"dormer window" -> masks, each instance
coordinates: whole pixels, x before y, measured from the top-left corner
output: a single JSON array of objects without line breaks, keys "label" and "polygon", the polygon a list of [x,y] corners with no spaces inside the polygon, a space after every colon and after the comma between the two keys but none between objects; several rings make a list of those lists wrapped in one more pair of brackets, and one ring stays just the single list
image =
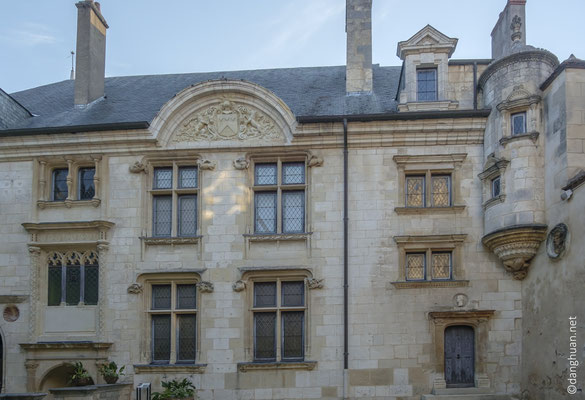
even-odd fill
[{"label": "dormer window", "polygon": [[522,112],[518,113],[515,113],[511,115],[511,127],[512,135],[518,135],[523,134],[527,132],[526,127],[526,112]]},{"label": "dormer window", "polygon": [[417,70],[417,101],[437,101],[437,68],[422,68]]}]

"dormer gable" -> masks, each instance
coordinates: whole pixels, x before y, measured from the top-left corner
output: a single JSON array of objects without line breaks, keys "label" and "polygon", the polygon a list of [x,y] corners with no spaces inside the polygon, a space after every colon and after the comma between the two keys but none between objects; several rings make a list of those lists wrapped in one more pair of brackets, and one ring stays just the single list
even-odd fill
[{"label": "dormer gable", "polygon": [[397,48],[397,56],[403,60],[410,54],[433,53],[447,53],[447,57],[451,57],[456,47],[458,40],[457,38],[451,38],[445,35],[430,25],[427,25],[408,40],[399,42]]}]

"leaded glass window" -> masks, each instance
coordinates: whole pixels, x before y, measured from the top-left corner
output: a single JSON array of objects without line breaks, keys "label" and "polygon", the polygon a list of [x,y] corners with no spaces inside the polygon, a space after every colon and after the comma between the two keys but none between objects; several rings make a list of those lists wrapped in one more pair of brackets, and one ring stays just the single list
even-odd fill
[{"label": "leaded glass window", "polygon": [[259,281],[253,283],[253,303],[254,359],[258,361],[297,360],[302,360],[304,356],[305,308],[305,285],[304,281],[275,280],[270,282]]},{"label": "leaded glass window", "polygon": [[255,233],[263,234],[286,233],[301,233],[305,232],[306,167],[305,162],[294,161],[284,162],[280,160],[272,163],[256,163],[254,169],[254,227]]},{"label": "leaded glass window", "polygon": [[512,135],[517,135],[521,134],[526,133],[526,112],[522,112],[520,113],[516,113],[511,115],[512,133]]},{"label": "leaded glass window", "polygon": [[451,279],[451,252],[432,252],[432,279],[443,279],[441,280]]},{"label": "leaded glass window", "polygon": [[67,178],[69,170],[66,168],[62,168],[58,169],[54,169],[52,173],[52,201],[63,201],[67,199],[68,195],[68,191]]},{"label": "leaded glass window", "polygon": [[94,198],[95,192],[95,186],[94,182],[95,168],[91,167],[92,168],[80,168],[78,171],[78,200],[90,200]]},{"label": "leaded glass window", "polygon": [[437,68],[428,68],[426,69],[417,69],[417,97],[418,101],[437,101]]},{"label": "leaded glass window", "polygon": [[68,306],[89,305],[97,305],[98,301],[99,285],[99,273],[98,258],[95,251],[90,250],[83,252],[71,251],[66,253],[62,253],[54,251],[49,253],[48,258],[48,295],[47,306],[57,306],[64,305]]},{"label": "leaded glass window", "polygon": [[195,282],[189,283],[170,281],[166,283],[150,284],[151,296],[151,302],[149,312],[151,320],[151,358],[153,363],[194,363],[196,357],[197,307],[197,287]]},{"label": "leaded glass window", "polygon": [[425,176],[406,176],[406,207],[425,207]]},{"label": "leaded glass window", "polygon": [[495,198],[501,195],[501,177],[499,176],[495,178],[491,182],[492,198]]},{"label": "leaded glass window", "polygon": [[431,182],[431,189],[432,207],[449,207],[451,204],[451,179],[450,175],[432,175]]},{"label": "leaded glass window", "polygon": [[152,199],[153,212],[152,217],[152,237],[196,237],[198,230],[198,189],[199,179],[197,166],[181,165],[173,162],[172,166],[158,167],[153,168]]},{"label": "leaded glass window", "polygon": [[406,256],[406,280],[425,280],[425,260],[426,256],[425,253],[408,253]]}]

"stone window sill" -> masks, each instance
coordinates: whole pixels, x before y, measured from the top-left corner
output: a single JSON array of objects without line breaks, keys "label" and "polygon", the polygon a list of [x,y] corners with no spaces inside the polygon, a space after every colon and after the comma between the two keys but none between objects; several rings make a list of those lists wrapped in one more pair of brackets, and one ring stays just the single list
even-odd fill
[{"label": "stone window sill", "polygon": [[194,236],[192,237],[143,237],[139,238],[144,242],[145,245],[177,245],[194,244],[198,244],[202,236]]},{"label": "stone window sill", "polygon": [[502,137],[499,141],[501,145],[505,147],[508,143],[512,142],[517,141],[528,139],[532,140],[533,143],[537,143],[536,142],[539,136],[539,132],[529,132],[527,133],[511,136]]},{"label": "stone window sill", "polygon": [[314,370],[317,364],[317,361],[292,361],[288,362],[282,361],[280,362],[244,362],[238,363],[238,371],[243,372],[262,370]]},{"label": "stone window sill", "polygon": [[306,241],[312,234],[312,232],[308,232],[306,233],[293,233],[271,234],[244,234],[244,237],[250,242],[263,242],[286,241]]},{"label": "stone window sill", "polygon": [[459,102],[455,101],[447,100],[441,100],[437,101],[416,101],[412,102],[402,103],[398,105],[398,109],[400,112],[433,111],[437,111],[456,110],[459,106]]},{"label": "stone window sill", "polygon": [[200,374],[204,373],[206,368],[207,364],[143,364],[139,365],[134,365],[134,370],[136,374],[161,373],[191,373]]},{"label": "stone window sill", "polygon": [[505,201],[506,197],[505,193],[500,195],[492,198],[483,203],[483,207],[485,211],[486,210],[491,207],[497,204],[503,203]]},{"label": "stone window sill", "polygon": [[458,213],[463,211],[467,207],[464,205],[455,205],[448,207],[397,207],[394,209],[397,214],[401,215],[422,214],[445,213]]},{"label": "stone window sill", "polygon": [[445,280],[443,281],[438,280],[434,281],[411,281],[395,282],[391,282],[391,285],[398,289],[408,289],[431,288],[442,288],[461,287],[465,287],[469,285],[469,281],[465,280]]},{"label": "stone window sill", "polygon": [[69,199],[62,201],[56,201],[38,200],[37,205],[40,209],[51,208],[68,208],[84,206],[89,206],[98,207],[101,203],[101,199],[96,198],[89,200],[69,200]]}]

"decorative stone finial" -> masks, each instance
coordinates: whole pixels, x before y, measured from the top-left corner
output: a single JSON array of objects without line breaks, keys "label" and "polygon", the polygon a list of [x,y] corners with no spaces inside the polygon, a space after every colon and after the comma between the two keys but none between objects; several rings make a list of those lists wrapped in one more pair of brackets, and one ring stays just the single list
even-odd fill
[{"label": "decorative stone finial", "polygon": [[522,38],[522,34],[521,30],[522,26],[522,18],[517,15],[515,15],[510,26],[510,28],[512,31],[511,39],[514,42],[520,41]]}]

